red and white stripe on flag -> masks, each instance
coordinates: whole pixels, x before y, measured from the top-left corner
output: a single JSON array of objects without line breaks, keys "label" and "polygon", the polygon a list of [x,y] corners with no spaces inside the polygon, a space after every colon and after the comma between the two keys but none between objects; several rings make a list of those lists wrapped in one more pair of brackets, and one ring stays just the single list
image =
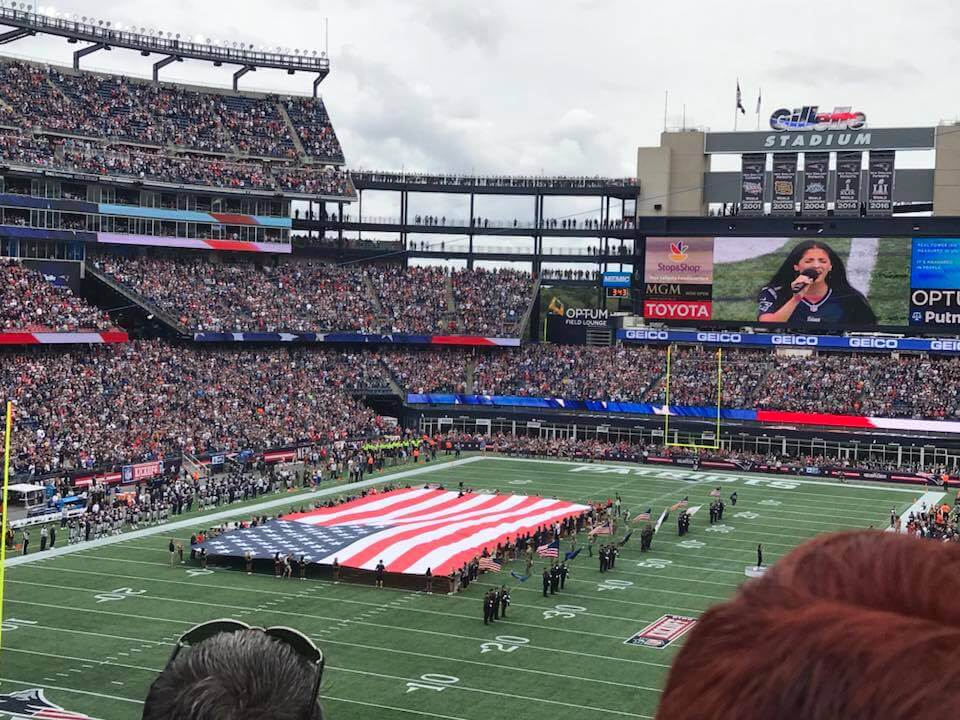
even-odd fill
[{"label": "red and white stripe on flag", "polygon": [[592,529],[589,534],[590,536],[601,535],[612,535],[612,527],[608,524],[603,524]]},{"label": "red and white stripe on flag", "polygon": [[722,494],[721,493],[720,489],[715,489],[710,491],[709,495],[714,497],[718,497]]},{"label": "red and white stripe on flag", "polygon": [[336,556],[341,566],[372,570],[382,558],[388,572],[423,575],[428,567],[435,575],[448,574],[487,549],[491,553],[498,545],[523,533],[527,533],[588,511],[588,506],[558,500],[518,495],[460,494],[454,491],[418,488],[410,488],[368,496],[343,505],[284,516],[286,520],[327,527],[350,525],[374,526],[380,529],[314,562],[330,564]]}]

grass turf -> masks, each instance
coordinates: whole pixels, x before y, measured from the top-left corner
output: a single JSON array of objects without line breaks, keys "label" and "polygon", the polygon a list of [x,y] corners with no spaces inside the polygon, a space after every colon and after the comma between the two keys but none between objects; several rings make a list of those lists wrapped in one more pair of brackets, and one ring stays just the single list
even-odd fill
[{"label": "grass turf", "polygon": [[[654,540],[652,553],[640,554],[638,536],[631,539],[612,572],[601,576],[596,558],[577,557],[563,592],[543,599],[538,578],[542,562],[527,583],[518,583],[506,573],[485,577],[457,597],[320,581],[277,581],[271,576],[214,568],[202,575],[192,565],[170,567],[166,547],[169,531],[7,568],[0,694],[40,686],[53,703],[106,720],[139,719],[149,684],[164,665],[178,635],[195,623],[229,615],[257,625],[292,625],[314,638],[327,656],[321,695],[330,718],[441,718],[467,720],[501,718],[652,717],[671,660],[684,638],[663,649],[625,645],[625,639],[667,613],[694,616],[731,595],[755,560],[757,542],[765,545],[765,560],[771,562],[805,540],[821,532],[885,524],[892,506],[903,512],[922,491],[916,488],[837,484],[792,478],[676,472],[647,467],[607,466],[485,458],[480,461],[437,469],[411,482],[439,482],[577,500],[600,499],[619,493],[633,515],[651,505],[655,512],[689,494],[691,506],[709,503],[708,490],[722,484],[725,498],[736,489],[738,506],[727,505],[723,527],[709,530],[706,506],[694,517],[691,533],[680,543],[672,517]],[[480,599],[487,587],[504,582],[513,587],[509,619],[484,627]],[[522,570],[519,561],[504,569]]]}]

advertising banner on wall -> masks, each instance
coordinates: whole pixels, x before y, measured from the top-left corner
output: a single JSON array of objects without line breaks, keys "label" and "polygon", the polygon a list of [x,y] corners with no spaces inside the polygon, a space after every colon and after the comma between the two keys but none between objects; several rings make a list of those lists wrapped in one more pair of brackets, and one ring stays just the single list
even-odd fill
[{"label": "advertising banner on wall", "polygon": [[714,248],[714,237],[675,238],[659,237],[648,237],[646,241],[643,314],[645,318],[655,320],[710,320],[712,313],[712,295]]},{"label": "advertising banner on wall", "polygon": [[798,158],[796,152],[774,155],[772,172],[773,190],[771,210],[773,215],[795,215],[797,162]]},{"label": "advertising banner on wall", "polygon": [[892,216],[892,201],[894,185],[894,174],[895,152],[887,150],[873,151],[869,152],[867,214],[878,216]]},{"label": "advertising banner on wall", "polygon": [[837,152],[835,198],[835,215],[859,216],[860,210],[860,193],[862,162],[862,153],[858,152]]},{"label": "advertising banner on wall", "polygon": [[913,326],[960,326],[960,238],[914,238],[912,242],[910,292],[910,307],[909,324]]},{"label": "advertising banner on wall", "polygon": [[829,167],[829,153],[805,153],[804,160],[804,175],[801,214],[806,215],[827,215],[827,194]]},{"label": "advertising banner on wall", "polygon": [[766,169],[766,153],[755,153],[742,155],[740,213],[747,215],[762,215],[764,210],[764,190]]}]

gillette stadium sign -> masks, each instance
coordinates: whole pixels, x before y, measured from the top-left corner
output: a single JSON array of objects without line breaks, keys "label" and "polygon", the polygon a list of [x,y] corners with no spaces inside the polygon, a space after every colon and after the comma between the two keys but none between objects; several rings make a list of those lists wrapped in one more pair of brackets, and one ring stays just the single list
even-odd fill
[{"label": "gillette stadium sign", "polygon": [[825,113],[818,112],[818,106],[805,106],[791,110],[785,108],[777,110],[770,117],[770,127],[776,131],[822,132],[829,130],[848,130],[855,131],[862,130],[866,125],[866,115],[861,112],[853,112],[851,107],[836,107],[833,112]]},{"label": "gillette stadium sign", "polygon": [[821,111],[818,105],[805,106],[778,109],[771,114],[769,121],[770,131],[761,131],[706,133],[704,153],[793,152],[808,150],[828,151],[833,150],[869,150],[930,149],[934,147],[935,127],[903,128],[867,128],[866,114],[849,106],[837,106],[831,111]]}]

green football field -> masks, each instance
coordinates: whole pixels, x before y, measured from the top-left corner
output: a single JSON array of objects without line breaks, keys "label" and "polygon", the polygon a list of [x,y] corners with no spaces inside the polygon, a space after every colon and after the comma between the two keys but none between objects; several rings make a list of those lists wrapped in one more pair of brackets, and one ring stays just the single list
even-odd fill
[{"label": "green football field", "polygon": [[[690,506],[705,505],[694,517],[690,534],[681,542],[672,516],[654,539],[652,553],[640,553],[637,534],[629,541],[612,572],[601,575],[596,558],[576,557],[563,592],[542,598],[539,561],[530,580],[520,584],[505,571],[523,569],[517,561],[453,597],[316,580],[277,581],[270,575],[169,564],[166,543],[171,534],[186,542],[191,529],[165,530],[99,547],[78,546],[78,551],[6,568],[0,695],[39,687],[57,706],[106,720],[139,719],[149,684],[163,667],[179,634],[198,622],[230,615],[256,625],[291,625],[312,637],[325,652],[326,666],[321,692],[329,718],[434,718],[471,720],[652,717],[671,661],[686,637],[660,649],[624,643],[629,637],[667,614],[694,618],[733,593],[755,561],[757,543],[765,544],[765,560],[772,562],[798,544],[818,534],[848,528],[885,527],[892,507],[902,512],[924,492],[920,489],[792,478],[680,471],[647,466],[601,465],[485,457],[437,464],[409,481],[414,485],[425,481],[524,494],[537,494],[578,501],[620,496],[633,515],[651,505],[655,517],[668,505],[689,494]],[[481,594],[495,582],[513,587],[509,618],[487,627],[482,622]],[[709,490],[721,484],[727,507],[722,526],[708,525]],[[726,500],[735,489],[740,497],[735,508]],[[272,512],[287,510],[290,499],[284,499]],[[250,516],[236,505],[236,518]]]}]

